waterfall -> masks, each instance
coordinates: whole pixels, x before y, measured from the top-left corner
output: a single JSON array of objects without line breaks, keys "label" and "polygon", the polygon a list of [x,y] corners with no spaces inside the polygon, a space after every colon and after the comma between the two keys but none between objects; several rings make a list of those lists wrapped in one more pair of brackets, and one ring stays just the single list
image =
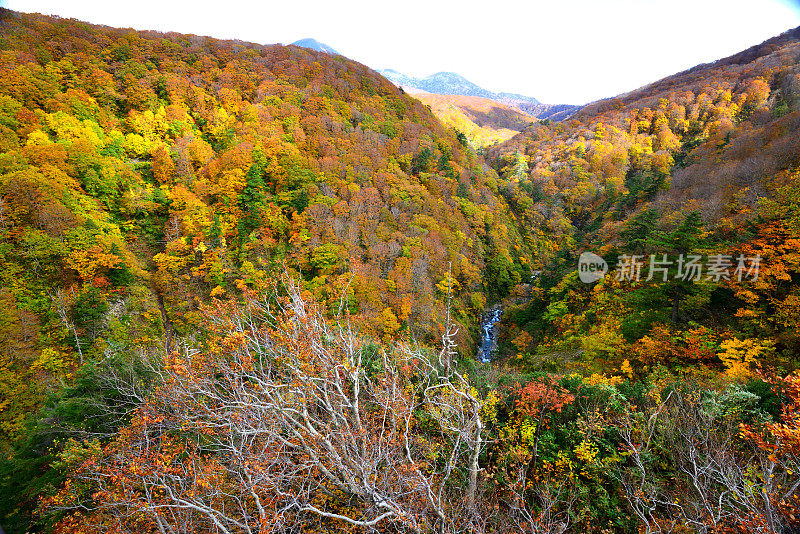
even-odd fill
[{"label": "waterfall", "polygon": [[491,352],[495,349],[497,342],[497,324],[500,320],[503,312],[502,307],[498,304],[487,310],[484,314],[481,322],[481,326],[483,330],[483,334],[478,353],[478,357],[482,362],[487,363],[491,360]]}]

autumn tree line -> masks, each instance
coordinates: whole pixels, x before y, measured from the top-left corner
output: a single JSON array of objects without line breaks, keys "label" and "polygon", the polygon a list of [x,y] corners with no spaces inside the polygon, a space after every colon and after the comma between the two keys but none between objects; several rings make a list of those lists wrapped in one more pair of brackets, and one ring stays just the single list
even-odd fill
[{"label": "autumn tree line", "polygon": [[[414,532],[790,532],[798,527],[798,289],[800,237],[798,153],[798,43],[790,36],[714,65],[686,72],[622,98],[590,105],[567,123],[538,122],[483,157],[470,148],[463,133],[445,128],[429,110],[362,64],[298,47],[268,46],[171,33],[139,32],[2,10],[0,22],[0,523],[7,532],[103,533]],[[583,249],[612,260],[635,254],[762,257],[759,278],[680,281],[577,280],[576,261]],[[502,299],[506,304],[500,349],[491,366],[474,361],[481,311]]]}]

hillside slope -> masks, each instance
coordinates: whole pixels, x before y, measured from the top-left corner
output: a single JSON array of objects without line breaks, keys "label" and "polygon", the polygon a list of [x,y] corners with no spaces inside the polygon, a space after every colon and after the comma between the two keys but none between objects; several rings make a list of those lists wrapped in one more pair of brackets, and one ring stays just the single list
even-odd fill
[{"label": "hillside slope", "polygon": [[[800,31],[793,30],[734,56],[682,72],[618,97],[588,105],[569,120],[556,124],[536,123],[512,139],[488,150],[487,158],[511,185],[502,192],[520,218],[530,245],[540,251],[536,263],[544,269],[540,283],[547,289],[513,320],[507,338],[519,340],[518,348],[537,360],[536,354],[580,354],[588,366],[619,365],[623,354],[632,354],[652,332],[680,336],[699,325],[722,340],[760,333],[764,343],[775,343],[774,357],[767,365],[789,370],[800,349],[800,339],[795,332],[800,261],[794,251],[799,233],[797,205],[800,182]],[[771,265],[756,284],[715,284],[703,277],[703,284],[641,283],[631,288],[608,280],[593,287],[578,281],[576,267],[578,255],[587,248],[621,265],[619,258],[638,254],[645,262],[642,273],[647,273],[650,255],[672,254],[672,275],[681,270],[673,262],[691,252],[707,260],[721,253],[737,259],[755,255]],[[733,276],[735,261],[725,277]]]},{"label": "hillside slope", "polygon": [[392,82],[412,92],[420,91],[432,94],[471,97],[477,97],[492,100],[505,106],[514,108],[532,117],[541,119],[562,120],[568,117],[578,110],[580,106],[560,104],[543,104],[535,98],[513,93],[504,92],[496,93],[483,88],[455,73],[447,72],[439,72],[424,78],[417,78],[409,76],[391,69],[384,69],[378,71]]},{"label": "hillside slope", "polygon": [[447,276],[452,272],[452,304],[462,350],[470,351],[484,302],[510,290],[528,261],[504,200],[496,195],[497,175],[451,130],[445,129],[426,107],[365,66],[342,57],[293,46],[268,46],[189,35],[133,31],[4,10],[0,14],[0,196],[0,312],[7,319],[0,341],[0,427],[7,443],[23,425],[25,416],[86,363],[166,337],[192,334],[202,315],[201,306],[213,299],[235,299],[245,291],[262,287],[286,270],[303,279],[303,288],[333,312],[347,309],[363,328],[387,340],[405,336],[433,340],[447,311]]},{"label": "hillside slope", "polygon": [[535,119],[529,115],[490,99],[471,96],[445,95],[438,95],[427,93],[411,93],[413,97],[430,107],[435,116],[441,120],[444,125],[452,127],[465,134],[471,145],[477,148],[488,146],[509,139],[530,125]]},{"label": "hillside slope", "polygon": [[[537,121],[509,140],[486,151],[495,170],[422,104],[367,67],[339,56],[295,46],[269,46],[172,33],[140,32],[4,10],[0,12],[0,522],[7,531],[63,534],[261,532],[623,532],[790,532],[800,513],[800,259],[800,44],[797,30],[715,64],[702,66],[590,107],[565,122]],[[487,300],[503,319],[499,360],[483,366],[469,355]],[[518,116],[475,101],[471,122],[522,127]],[[601,256],[581,269],[577,265],[587,249]]]}]

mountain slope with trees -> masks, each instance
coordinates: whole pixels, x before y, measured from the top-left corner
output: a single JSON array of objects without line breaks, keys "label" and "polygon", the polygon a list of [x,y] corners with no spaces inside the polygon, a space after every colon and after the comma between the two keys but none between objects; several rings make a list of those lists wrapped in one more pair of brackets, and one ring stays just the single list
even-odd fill
[{"label": "mountain slope with trees", "polygon": [[[345,310],[366,331],[385,341],[407,337],[423,342],[438,338],[450,302],[460,348],[470,352],[484,303],[510,291],[530,262],[504,200],[496,195],[497,176],[454,130],[445,129],[428,109],[368,68],[349,59],[298,47],[268,46],[189,35],[133,31],[5,10],[0,13],[0,240],[2,329],[0,359],[0,421],[4,453],[15,443],[32,454],[7,465],[1,494],[29,500],[2,502],[2,515],[33,509],[36,491],[27,484],[49,484],[33,474],[53,459],[56,427],[39,434],[32,430],[49,399],[63,395],[90,395],[78,385],[98,362],[150,346],[174,347],[177,340],[196,333],[206,302],[239,298],[243,291],[260,288],[286,271],[302,279],[303,289],[332,314]],[[93,409],[77,400],[67,411]]]},{"label": "mountain slope with trees", "polygon": [[415,78],[391,69],[383,69],[378,71],[388,79],[399,86],[409,89],[433,94],[483,98],[496,101],[500,104],[517,109],[524,113],[540,119],[562,120],[568,117],[578,110],[580,106],[561,104],[543,104],[535,98],[513,93],[503,92],[495,93],[479,86],[456,73],[446,72],[439,72],[424,78]]},{"label": "mountain slope with trees", "polygon": [[471,145],[476,148],[481,148],[509,139],[534,122],[535,118],[515,109],[486,98],[450,95],[439,95],[415,92],[410,94],[430,108],[436,117],[445,125],[465,134]]},{"label": "mountain slope with trees", "polygon": [[[143,32],[1,10],[0,23],[0,523],[6,531],[66,534],[317,532],[729,532],[786,533],[798,529],[800,513],[800,328],[800,43],[796,30],[736,55],[590,106],[563,122],[539,121],[480,157],[462,132],[446,128],[424,105],[369,68],[345,58],[296,46],[269,46],[173,33]],[[499,352],[488,365],[473,358],[478,318],[489,301],[505,306]],[[584,284],[576,263],[586,249],[605,257],[613,270]],[[618,268],[639,257],[641,270]]]},{"label": "mountain slope with trees", "polygon": [[[543,269],[540,295],[520,310],[507,338],[533,362],[560,355],[581,355],[585,364],[595,369],[621,364],[651,336],[686,336],[690,332],[706,332],[718,345],[760,333],[762,343],[774,343],[769,364],[790,371],[800,345],[792,330],[797,314],[797,225],[795,209],[800,159],[799,128],[800,76],[798,30],[794,30],[734,56],[675,75],[619,97],[585,106],[572,120],[557,124],[537,123],[509,141],[488,151],[493,166],[513,185],[502,192],[522,221],[530,244],[541,250],[538,266]],[[714,256],[725,253],[735,265],[739,255],[762,258],[764,271],[755,285],[704,279],[701,284],[639,283],[630,287],[608,278],[591,287],[578,281],[574,268],[579,252],[589,249],[617,263],[621,256],[643,255],[645,276],[650,254]]]}]

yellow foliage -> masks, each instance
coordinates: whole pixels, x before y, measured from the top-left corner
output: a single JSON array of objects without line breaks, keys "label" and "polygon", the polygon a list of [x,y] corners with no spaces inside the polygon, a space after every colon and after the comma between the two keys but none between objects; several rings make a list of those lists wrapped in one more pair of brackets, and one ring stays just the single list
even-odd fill
[{"label": "yellow foliage", "polygon": [[216,286],[210,293],[211,298],[212,297],[218,297],[223,295],[227,292],[220,286]]},{"label": "yellow foliage", "polygon": [[536,429],[537,427],[535,423],[530,421],[526,419],[526,420],[521,423],[519,432],[523,443],[530,447],[535,446]]},{"label": "yellow foliage", "polygon": [[99,244],[87,249],[77,249],[72,251],[65,259],[67,266],[78,272],[83,280],[91,280],[97,275],[97,271],[103,268],[112,268],[116,266],[120,263],[120,258],[114,254],[106,253]]},{"label": "yellow foliage", "polygon": [[460,290],[461,286],[459,282],[454,278],[452,276],[450,272],[448,272],[439,283],[436,284],[437,289],[444,294],[452,293]]},{"label": "yellow foliage", "polygon": [[594,463],[595,459],[599,452],[597,446],[589,441],[584,439],[582,442],[575,447],[574,451],[578,460],[588,463]]},{"label": "yellow foliage", "polygon": [[70,363],[66,360],[66,354],[54,348],[49,347],[42,350],[38,358],[32,364],[31,369],[34,371],[45,371],[56,376],[64,376],[67,370],[71,367]]},{"label": "yellow foliage", "polygon": [[481,415],[483,420],[488,423],[496,423],[497,420],[498,406],[500,402],[500,396],[494,389],[487,394],[484,405],[482,406]]},{"label": "yellow foliage", "polygon": [[383,339],[388,341],[400,328],[400,324],[392,309],[387,307],[382,312],[380,316],[381,324],[384,336]]},{"label": "yellow foliage", "polygon": [[210,145],[200,137],[195,137],[189,145],[189,157],[195,168],[200,168],[214,157],[214,151]]},{"label": "yellow foliage", "polygon": [[35,130],[29,134],[26,144],[28,146],[42,146],[47,145],[52,143],[48,135],[40,130]]},{"label": "yellow foliage", "polygon": [[619,349],[623,346],[624,342],[619,328],[620,322],[617,318],[610,318],[599,325],[600,326],[583,339],[583,347],[588,356],[607,356],[616,354]]},{"label": "yellow foliage", "polygon": [[622,378],[618,376],[607,377],[606,375],[603,375],[595,373],[590,376],[583,379],[584,383],[590,386],[616,386],[622,382]]},{"label": "yellow foliage", "polygon": [[633,369],[631,365],[629,360],[626,358],[623,362],[620,369],[622,373],[632,379],[633,377]]},{"label": "yellow foliage", "polygon": [[762,357],[770,353],[774,348],[774,344],[768,340],[746,339],[741,341],[737,338],[733,338],[722,342],[721,347],[722,351],[719,356],[726,368],[726,374],[730,377],[736,379],[746,379],[752,377],[756,367],[758,366]]}]

